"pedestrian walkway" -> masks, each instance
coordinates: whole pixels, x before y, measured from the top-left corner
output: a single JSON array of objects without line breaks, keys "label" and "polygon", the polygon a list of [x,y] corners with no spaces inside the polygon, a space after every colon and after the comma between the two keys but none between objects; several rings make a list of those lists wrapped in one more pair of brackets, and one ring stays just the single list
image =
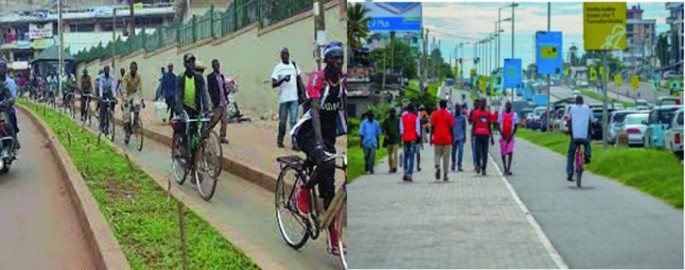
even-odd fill
[{"label": "pedestrian walkway", "polygon": [[[574,182],[567,182],[565,172],[566,157],[522,139],[517,139],[512,166],[513,175],[507,179],[565,262],[571,268],[683,268],[683,212],[673,208],[665,203],[637,190],[610,179],[587,172],[583,174],[583,188],[577,189]],[[502,168],[501,158],[498,146],[490,149],[491,157],[497,161],[497,165]]]},{"label": "pedestrian walkway", "polygon": [[[433,150],[427,143],[421,154],[421,172],[414,172],[414,183],[403,183],[401,171],[394,174],[379,173],[360,177],[348,186],[350,197],[348,208],[349,246],[349,268],[486,268],[556,268],[564,265],[560,260],[555,260],[555,251],[545,244],[545,239],[519,205],[516,198],[490,160],[488,167],[489,176],[477,176],[473,170],[469,137],[464,149],[463,164],[465,171],[460,173],[449,172],[449,182],[435,181]],[[376,166],[376,172],[387,172],[389,167],[385,158]]]}]

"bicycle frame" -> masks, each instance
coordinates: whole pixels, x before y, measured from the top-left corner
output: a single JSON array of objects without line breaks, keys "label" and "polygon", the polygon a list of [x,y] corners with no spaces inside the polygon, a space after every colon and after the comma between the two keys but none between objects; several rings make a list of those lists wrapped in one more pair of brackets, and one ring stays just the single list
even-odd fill
[{"label": "bicycle frame", "polygon": [[[336,193],[329,206],[323,213],[322,217],[318,211],[317,196],[316,189],[312,189],[311,195],[311,211],[314,221],[315,230],[310,232],[311,237],[314,239],[318,238],[321,231],[328,228],[334,220],[335,216],[345,203],[347,198],[346,187],[346,181],[336,191]],[[346,153],[343,153],[339,155],[331,155],[325,160],[328,161],[335,159],[342,159],[344,163],[340,166],[336,164],[336,169],[344,172],[346,178],[347,160]],[[307,174],[310,178],[313,171],[313,167],[309,167],[306,171]]]},{"label": "bicycle frame", "polygon": [[[115,102],[113,99],[109,99],[102,100],[100,97],[100,106],[105,106],[106,111],[105,115],[106,123],[104,126],[107,129],[110,123],[109,121],[112,121],[112,119],[110,119],[110,115],[114,116],[113,115],[114,112],[112,107],[111,104]],[[107,130],[107,134],[108,133],[112,131]],[[102,121],[102,119],[99,120]]]}]

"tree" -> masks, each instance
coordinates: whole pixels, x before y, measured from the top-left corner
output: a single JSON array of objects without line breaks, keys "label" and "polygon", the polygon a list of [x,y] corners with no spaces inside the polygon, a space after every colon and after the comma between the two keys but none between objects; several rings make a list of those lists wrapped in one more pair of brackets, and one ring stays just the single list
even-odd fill
[{"label": "tree", "polygon": [[361,40],[366,38],[369,35],[370,31],[368,27],[368,23],[370,22],[371,18],[366,15],[371,11],[362,5],[357,3],[348,5],[347,10],[347,35],[348,41],[353,48],[361,48]]},{"label": "tree", "polygon": [[[394,71],[401,72],[406,78],[415,78],[417,74],[417,70],[416,55],[414,54],[410,45],[400,40],[396,39],[385,45],[385,48],[379,49],[374,49],[369,55],[369,60],[374,63],[379,70],[383,70],[383,66],[384,52],[385,54],[385,67]],[[394,56],[393,58],[392,51],[394,47]]]},{"label": "tree", "polygon": [[669,56],[669,49],[668,38],[667,34],[663,33],[659,35],[657,43],[656,48],[657,57],[659,61],[661,66],[668,66],[670,57]]}]

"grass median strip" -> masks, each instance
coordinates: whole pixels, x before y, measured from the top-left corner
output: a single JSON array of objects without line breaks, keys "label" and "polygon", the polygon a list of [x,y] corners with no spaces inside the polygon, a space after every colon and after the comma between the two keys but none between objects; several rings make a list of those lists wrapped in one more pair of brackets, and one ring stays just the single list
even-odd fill
[{"label": "grass median strip", "polygon": [[[88,132],[82,132],[80,126],[71,119],[50,109],[44,111],[42,107],[37,113],[50,127],[56,134],[58,140],[65,147],[87,184],[119,243],[132,269],[178,269],[182,267],[180,239],[176,199],[169,200],[166,191],[138,167],[129,164],[125,158],[109,145],[104,143],[97,145],[97,137]],[[189,269],[259,269],[257,265],[241,251],[226,239],[208,223],[190,210],[184,209]],[[33,109],[34,105],[21,100],[19,103]]]},{"label": "grass median strip", "polygon": [[[603,95],[589,90],[580,90],[583,95],[586,96],[590,97],[601,102],[603,99]],[[622,104],[627,108],[636,106],[633,103],[624,101],[619,101],[609,97],[607,97],[607,103],[610,104],[615,102],[621,104]]]},{"label": "grass median strip", "polygon": [[[683,209],[683,166],[677,158],[671,153],[663,150],[610,147],[605,150],[600,144],[592,143],[592,163],[586,165],[586,169],[596,174],[611,178],[624,184],[635,188],[652,196],[660,199],[678,209]],[[527,140],[533,143],[547,148],[564,156],[568,153],[569,137],[563,134],[555,134],[545,133],[523,129],[518,129],[516,136]]]}]

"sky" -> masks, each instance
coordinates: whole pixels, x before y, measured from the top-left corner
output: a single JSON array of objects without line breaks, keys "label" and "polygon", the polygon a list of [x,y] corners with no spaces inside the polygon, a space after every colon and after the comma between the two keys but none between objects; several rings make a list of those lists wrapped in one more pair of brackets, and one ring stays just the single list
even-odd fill
[{"label": "sky", "polygon": [[[498,8],[508,5],[506,3],[498,2],[461,2],[457,3],[423,3],[423,27],[430,29],[429,37],[432,42],[432,35],[440,40],[443,58],[448,59],[453,52],[457,44],[464,42],[463,52],[458,50],[457,54],[469,60],[464,61],[464,75],[469,74],[465,72],[471,68],[474,51],[473,42],[484,39],[490,33],[494,32],[498,14]],[[522,58],[524,68],[535,61],[534,40],[534,32],[547,30],[547,3],[520,2],[515,11],[515,44],[514,48],[515,58]],[[583,22],[582,17],[582,2],[553,2],[551,6],[551,31],[561,31],[563,35],[563,54],[565,58],[567,51],[574,43],[582,51]],[[657,34],[668,31],[669,27],[665,21],[669,14],[665,7],[665,3],[639,3],[643,11],[643,19],[657,19],[656,28]],[[500,60],[511,57],[511,22],[502,22],[500,27],[505,30],[501,37],[501,53]],[[502,9],[502,19],[511,18],[511,7]],[[634,5],[638,5],[638,2],[628,2],[628,10]],[[467,41],[472,44],[466,45]]]}]

